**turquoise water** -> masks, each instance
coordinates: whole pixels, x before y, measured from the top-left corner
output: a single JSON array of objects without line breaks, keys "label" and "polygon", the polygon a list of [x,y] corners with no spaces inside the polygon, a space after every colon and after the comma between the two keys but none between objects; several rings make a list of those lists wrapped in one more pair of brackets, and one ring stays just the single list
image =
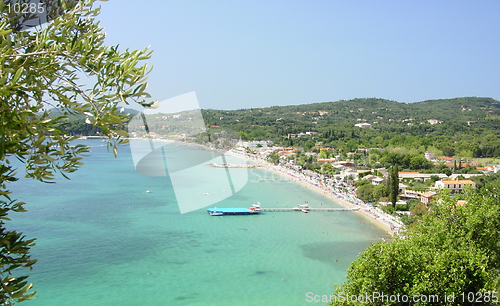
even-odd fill
[{"label": "turquoise water", "polygon": [[[311,305],[306,302],[306,292],[323,295],[332,293],[332,284],[343,282],[350,262],[372,242],[385,233],[351,212],[278,212],[247,216],[210,217],[204,208],[181,215],[169,177],[144,177],[135,171],[130,150],[122,147],[116,160],[98,140],[86,140],[93,152],[80,170],[72,175],[70,181],[59,179],[57,183],[50,185],[24,179],[10,185],[17,199],[27,202],[28,212],[14,215],[9,227],[24,231],[27,237],[37,237],[37,244],[32,250],[33,257],[39,260],[29,274],[38,298],[23,304],[29,306],[52,305]],[[237,169],[249,177],[249,182],[238,192],[213,206],[222,207],[247,207],[259,200],[263,207],[289,207],[307,201],[312,206],[339,206],[321,195],[292,182],[257,182],[257,178],[272,177],[272,173],[260,170]],[[187,156],[205,156],[212,153],[189,147],[178,147]],[[215,182],[209,180],[203,190],[221,192]],[[204,176],[215,170],[225,171],[208,167],[201,168],[199,175]],[[186,183],[185,188],[191,188],[193,195],[199,194],[200,188]]]}]

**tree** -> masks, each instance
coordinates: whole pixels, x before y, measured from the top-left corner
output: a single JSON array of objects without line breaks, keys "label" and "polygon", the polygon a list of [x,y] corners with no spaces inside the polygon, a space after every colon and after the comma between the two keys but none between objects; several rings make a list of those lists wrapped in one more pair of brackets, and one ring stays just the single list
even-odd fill
[{"label": "tree", "polygon": [[322,150],[321,150],[318,156],[319,159],[328,159],[330,156],[330,152],[328,150],[324,149]]},{"label": "tree", "polygon": [[[441,197],[441,203],[422,217],[422,222],[415,222],[407,231],[404,237],[396,237],[392,242],[378,242],[359,255],[348,269],[347,280],[344,284],[335,287],[334,295],[339,296],[342,291],[344,298],[347,294],[358,296],[378,292],[387,295],[401,296],[405,295],[411,298],[418,295],[439,295],[440,301],[433,303],[415,303],[415,305],[474,305],[465,298],[463,304],[461,295],[470,292],[489,292],[498,291],[500,280],[498,276],[500,271],[500,230],[500,221],[498,217],[500,206],[500,197],[491,196],[491,191],[468,191],[464,198],[468,203],[464,206],[456,206],[456,199],[451,199],[448,192],[444,192]],[[378,298],[366,304],[373,305],[407,305],[412,303],[396,303]],[[333,299],[331,305],[358,305],[358,303]],[[446,302],[443,297],[452,294],[456,297],[454,302]],[[484,304],[494,305],[493,298]],[[494,193],[498,194],[499,190],[495,189]]]},{"label": "tree", "polygon": [[374,201],[380,201],[380,198],[388,196],[387,195],[387,190],[385,185],[384,184],[380,184],[375,186],[374,187],[373,193]]},{"label": "tree", "polygon": [[436,175],[431,175],[431,176],[430,178],[433,183],[435,183],[435,182],[440,180],[440,177]]},{"label": "tree", "polygon": [[[89,150],[84,145],[72,145],[73,137],[67,136],[63,128],[67,116],[84,115],[86,123],[98,127],[108,139],[107,146],[116,155],[118,146],[127,142],[123,137],[128,135],[118,128],[129,120],[128,115],[118,112],[118,103],[136,102],[144,106],[152,106],[144,99],[150,97],[146,92],[146,76],[150,70],[142,61],[148,59],[151,53],[148,49],[131,51],[119,51],[117,46],[111,47],[104,44],[105,35],[95,18],[101,9],[93,7],[94,0],[87,0],[70,4],[63,1],[52,1],[68,13],[58,17],[41,27],[36,27],[29,31],[21,31],[19,15],[13,15],[1,1],[0,42],[0,139],[0,160],[0,305],[8,305],[28,299],[35,294],[29,291],[31,287],[20,268],[31,269],[36,260],[30,257],[29,250],[34,244],[34,239],[27,239],[23,233],[7,230],[4,226],[10,212],[24,212],[23,203],[12,198],[7,184],[18,179],[16,171],[10,162],[14,157],[26,164],[25,176],[44,182],[54,182],[56,172],[66,178],[81,165],[80,161]],[[80,85],[82,75],[93,83],[89,86]],[[49,110],[57,107],[57,111]]]},{"label": "tree", "polygon": [[389,200],[392,204],[394,211],[398,197],[399,191],[399,185],[398,166],[394,165],[391,169],[389,176],[388,185]]},{"label": "tree", "polygon": [[374,190],[374,186],[370,183],[369,182],[366,184],[364,184],[357,188],[356,190],[356,194],[359,198],[365,202],[373,202],[374,200],[373,194]]},{"label": "tree", "polygon": [[333,175],[335,173],[335,169],[331,164],[327,162],[328,163],[323,164],[321,168],[321,172],[326,175]]},{"label": "tree", "polygon": [[269,154],[267,158],[270,162],[277,165],[278,164],[279,164],[280,157],[278,153],[277,152],[273,152]]}]

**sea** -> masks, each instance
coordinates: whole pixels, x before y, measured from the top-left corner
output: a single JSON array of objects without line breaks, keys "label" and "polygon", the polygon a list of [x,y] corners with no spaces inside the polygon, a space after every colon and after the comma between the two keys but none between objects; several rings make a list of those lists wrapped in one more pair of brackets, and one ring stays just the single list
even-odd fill
[{"label": "sea", "polygon": [[[387,234],[355,212],[269,212],[253,215],[215,217],[207,214],[206,207],[248,207],[259,201],[263,207],[290,207],[306,203],[313,207],[342,207],[321,194],[264,169],[232,169],[232,177],[242,176],[245,182],[239,190],[229,190],[218,183],[218,173],[227,169],[210,167],[207,162],[214,153],[197,147],[173,144],[163,151],[172,150],[190,160],[203,160],[196,168],[197,176],[205,178],[201,183],[188,180],[173,183],[170,175],[150,176],[137,172],[129,145],[120,147],[116,159],[100,139],[79,140],[93,151],[78,171],[70,175],[70,181],[58,176],[54,185],[23,178],[9,185],[13,197],[26,203],[27,213],[13,213],[7,228],[21,231],[29,238],[36,238],[36,246],[31,249],[31,255],[38,260],[33,269],[24,271],[36,292],[36,298],[21,304],[28,306],[146,305],[151,306],[222,305],[325,305],[325,302],[311,302],[308,296],[332,294],[334,285],[345,281],[349,265],[363,250]],[[176,194],[192,193],[194,200],[225,194],[219,201],[210,206],[184,211],[177,201]],[[228,157],[228,162],[245,163],[235,157]],[[21,177],[24,169],[19,165],[18,173]],[[171,160],[165,167],[175,167]]]}]

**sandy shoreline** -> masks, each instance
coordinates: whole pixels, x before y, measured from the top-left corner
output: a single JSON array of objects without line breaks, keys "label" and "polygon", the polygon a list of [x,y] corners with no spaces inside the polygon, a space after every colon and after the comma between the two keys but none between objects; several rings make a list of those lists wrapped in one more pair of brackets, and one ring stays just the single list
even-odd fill
[{"label": "sandy shoreline", "polygon": [[299,184],[304,187],[312,190],[325,196],[331,200],[347,208],[359,208],[359,210],[353,212],[358,214],[378,227],[386,231],[388,235],[392,235],[396,232],[391,227],[390,221],[385,220],[376,214],[365,211],[368,207],[364,207],[364,205],[355,205],[344,199],[336,196],[330,192],[313,184],[312,182],[308,182],[304,179],[298,178],[287,172],[290,171],[281,167],[272,165],[266,161],[253,159],[243,155],[232,152],[225,152],[227,154],[244,159],[253,163],[260,164],[262,169],[275,173]]},{"label": "sandy shoreline", "polygon": [[[303,175],[296,173],[291,174],[292,170],[287,169],[281,166],[274,165],[264,160],[252,158],[244,154],[237,153],[233,151],[223,151],[207,147],[203,145],[194,143],[171,140],[163,140],[169,142],[181,143],[185,145],[189,145],[206,150],[215,150],[221,153],[231,155],[259,165],[263,169],[284,177],[299,184],[304,187],[314,191],[325,196],[332,201],[337,203],[347,208],[355,208],[360,209],[352,212],[357,213],[368,221],[387,232],[388,235],[394,235],[398,229],[398,225],[387,215],[378,209],[365,205],[358,199],[354,200],[361,202],[357,204],[352,203],[342,197],[342,195],[337,196],[337,195],[326,188],[322,188],[315,184],[314,182]],[[158,139],[153,140],[158,141]]]}]

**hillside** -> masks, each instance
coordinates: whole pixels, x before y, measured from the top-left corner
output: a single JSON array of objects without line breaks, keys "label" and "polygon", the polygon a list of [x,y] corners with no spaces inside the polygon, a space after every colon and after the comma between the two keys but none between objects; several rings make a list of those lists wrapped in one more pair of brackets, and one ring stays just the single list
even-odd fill
[{"label": "hillside", "polygon": [[[464,97],[462,98],[433,100],[411,103],[404,103],[376,98],[356,99],[346,101],[326,102],[309,104],[233,110],[216,110],[210,109],[202,110],[203,120],[194,120],[193,114],[186,112],[173,116],[146,115],[150,127],[158,136],[166,136],[192,134],[194,131],[182,132],[183,127],[196,123],[198,131],[203,121],[208,131],[221,128],[237,131],[243,140],[270,140],[276,144],[308,148],[318,145],[344,149],[350,151],[360,148],[374,148],[399,147],[420,152],[431,149],[449,156],[457,154],[473,157],[488,156],[500,156],[500,102],[491,98]],[[95,128],[85,124],[83,117],[75,120],[68,120],[67,132],[73,135],[95,135]],[[371,127],[363,128],[354,125],[367,122]]]},{"label": "hillside", "polygon": [[[460,154],[466,156],[500,156],[500,102],[491,98],[465,97],[461,98],[433,100],[411,103],[404,103],[376,98],[356,99],[345,101],[330,102],[228,111],[216,110],[203,110],[203,115],[207,128],[214,126],[233,129],[240,132],[241,137],[246,140],[270,139],[279,144],[309,147],[318,143],[335,148],[344,148],[349,151],[358,148],[384,147],[392,146],[422,151],[432,147],[448,155]],[[355,127],[356,123],[369,123],[372,128]],[[318,132],[313,136],[303,134],[307,132]],[[429,119],[435,119],[435,124],[430,124]]]}]

